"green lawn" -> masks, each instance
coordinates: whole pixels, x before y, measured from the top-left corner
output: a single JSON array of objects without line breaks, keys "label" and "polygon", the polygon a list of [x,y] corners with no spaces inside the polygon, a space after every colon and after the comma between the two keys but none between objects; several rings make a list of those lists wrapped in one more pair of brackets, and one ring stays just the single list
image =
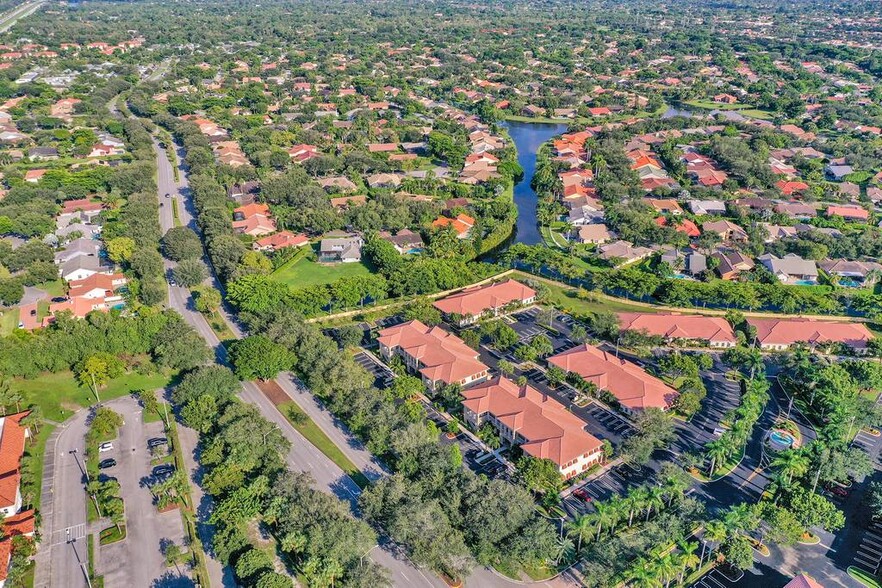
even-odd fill
[{"label": "green lawn", "polygon": [[710,100],[693,100],[684,102],[687,105],[696,108],[715,110],[737,111],[744,116],[767,120],[772,119],[773,115],[767,111],[754,108],[750,105],[737,103],[733,104],[718,103]]},{"label": "green lawn", "polygon": [[[542,283],[550,290],[546,301],[562,310],[579,315],[603,311],[620,312],[638,312],[647,313],[660,312],[660,309],[629,304],[625,301],[612,300],[589,293],[592,298],[584,300],[576,297],[577,289],[564,286],[556,285],[543,281]],[[533,275],[517,271],[513,276],[517,279],[535,279]]]},{"label": "green lawn", "polygon": [[313,285],[333,283],[344,277],[370,275],[370,271],[362,262],[329,264],[321,264],[306,258],[302,258],[289,265],[283,266],[273,273],[272,277],[276,280],[296,288],[300,288]]},{"label": "green lawn", "polygon": [[877,578],[861,569],[854,566],[849,566],[847,569],[847,574],[865,586],[872,588],[880,588],[880,584]]},{"label": "green lawn", "polygon": [[33,456],[33,471],[34,489],[33,500],[34,507],[38,512],[40,509],[40,505],[42,485],[42,479],[44,464],[45,447],[48,439],[54,429],[51,425],[44,423],[39,426],[39,430],[26,447],[25,451],[26,455]]},{"label": "green lawn", "polygon": [[276,405],[278,409],[289,421],[305,438],[342,469],[362,488],[368,487],[369,481],[355,465],[325,433],[317,426],[295,402],[287,402]]},{"label": "green lawn", "polygon": [[0,337],[8,336],[18,326],[19,320],[19,307],[12,307],[0,312]]},{"label": "green lawn", "polygon": [[64,295],[64,282],[60,279],[37,284],[33,287],[45,291],[51,297],[58,297]]},{"label": "green lawn", "polygon": [[[20,393],[24,399],[23,405],[36,404],[42,409],[44,418],[58,422],[62,422],[76,410],[94,403],[95,399],[91,389],[79,386],[72,372],[65,371],[56,373],[45,373],[35,379],[14,379],[11,383],[12,389]],[[107,386],[99,390],[99,395],[102,401],[122,396],[141,389],[155,389],[166,387],[172,378],[167,374],[157,373],[146,375],[132,372],[109,382]]]}]

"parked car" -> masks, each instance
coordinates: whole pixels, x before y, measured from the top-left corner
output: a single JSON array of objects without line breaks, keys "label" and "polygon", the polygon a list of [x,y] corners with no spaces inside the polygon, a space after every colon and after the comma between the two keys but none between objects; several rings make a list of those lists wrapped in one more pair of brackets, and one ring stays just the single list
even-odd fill
[{"label": "parked car", "polygon": [[100,461],[98,465],[99,469],[108,469],[113,467],[117,465],[116,459],[111,458]]},{"label": "parked car", "polygon": [[155,437],[157,438],[152,438],[147,441],[148,448],[158,447],[164,445],[168,443],[167,438],[163,437]]},{"label": "parked car", "polygon": [[99,452],[104,452],[111,451],[114,447],[112,442],[106,442],[99,445]]},{"label": "parked car", "polygon": [[826,489],[833,494],[843,498],[847,497],[849,494],[848,490],[838,485],[834,484],[829,484]]},{"label": "parked car", "polygon": [[163,477],[170,476],[175,470],[175,466],[166,464],[167,465],[160,465],[153,468],[152,474],[157,477]]},{"label": "parked car", "polygon": [[582,488],[577,488],[572,493],[576,498],[584,502],[591,502],[592,500],[591,496]]}]

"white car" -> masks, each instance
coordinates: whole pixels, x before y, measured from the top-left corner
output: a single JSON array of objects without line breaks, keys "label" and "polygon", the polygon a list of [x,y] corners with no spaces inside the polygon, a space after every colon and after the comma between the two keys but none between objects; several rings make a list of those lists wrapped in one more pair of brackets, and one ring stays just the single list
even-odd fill
[{"label": "white car", "polygon": [[99,452],[104,452],[111,451],[113,448],[113,444],[110,442],[106,442],[99,445]]}]

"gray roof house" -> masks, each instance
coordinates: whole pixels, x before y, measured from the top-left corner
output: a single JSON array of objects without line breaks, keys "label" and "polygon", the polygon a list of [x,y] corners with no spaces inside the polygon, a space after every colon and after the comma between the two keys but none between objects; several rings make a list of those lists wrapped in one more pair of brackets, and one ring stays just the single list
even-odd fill
[{"label": "gray roof house", "polygon": [[839,181],[854,171],[851,165],[831,165],[833,164],[825,166],[825,174],[828,179]]},{"label": "gray roof house", "polygon": [[319,256],[319,261],[327,263],[343,262],[344,263],[357,262],[361,260],[361,248],[363,244],[363,240],[359,235],[345,237],[329,238],[322,239],[320,243]]},{"label": "gray roof house", "polygon": [[697,215],[724,215],[726,212],[726,206],[724,202],[720,200],[691,200],[687,202],[687,204],[692,212]]},{"label": "gray roof house", "polygon": [[804,259],[794,254],[787,254],[783,258],[779,258],[771,254],[765,254],[757,259],[777,277],[780,282],[788,284],[810,285],[817,282],[818,274],[818,270],[814,261]]},{"label": "gray roof house", "polygon": [[55,235],[61,238],[67,237],[73,233],[78,232],[83,236],[94,236],[100,234],[102,229],[101,225],[93,224],[85,224],[77,222],[74,222],[62,228],[60,228],[55,231]]},{"label": "gray roof house", "polygon": [[76,257],[83,256],[98,257],[101,250],[101,242],[87,238],[79,238],[68,243],[64,250],[57,252],[54,257],[56,264],[62,264]]},{"label": "gray roof house", "polygon": [[703,254],[688,248],[686,249],[670,249],[662,253],[660,257],[660,261],[666,263],[674,268],[682,268],[682,273],[687,275],[694,276],[706,270],[707,268],[707,257]]},{"label": "gray roof house", "polygon": [[59,275],[66,281],[81,280],[98,273],[106,273],[112,270],[110,267],[103,265],[98,257],[86,256],[77,256],[61,264]]}]

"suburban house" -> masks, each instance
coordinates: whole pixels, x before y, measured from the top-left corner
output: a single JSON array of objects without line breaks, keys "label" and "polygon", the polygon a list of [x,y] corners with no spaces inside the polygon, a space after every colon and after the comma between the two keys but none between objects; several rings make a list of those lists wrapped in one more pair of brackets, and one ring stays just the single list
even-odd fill
[{"label": "suburban house", "polygon": [[599,257],[604,260],[617,265],[626,265],[643,259],[650,256],[653,252],[653,249],[645,247],[635,246],[629,242],[622,240],[599,246]]},{"label": "suburban house", "polygon": [[830,164],[826,166],[824,171],[827,178],[834,181],[841,181],[847,176],[853,173],[854,171],[853,167],[848,165],[838,165]]},{"label": "suburban house", "polygon": [[62,263],[59,269],[59,275],[67,282],[82,280],[92,275],[100,273],[107,273],[112,269],[102,264],[100,258],[86,255],[81,255]]},{"label": "suburban house", "polygon": [[726,212],[726,206],[724,202],[719,200],[690,200],[687,204],[694,215],[724,215]]},{"label": "suburban house", "polygon": [[548,358],[549,364],[557,366],[566,372],[576,374],[614,397],[625,412],[633,414],[649,408],[669,409],[678,395],[677,391],[655,377],[648,374],[634,363],[621,359],[594,346],[584,344]]},{"label": "suburban house", "polygon": [[874,337],[864,324],[858,323],[817,321],[810,319],[760,319],[750,318],[747,322],[757,330],[756,339],[761,349],[766,350],[778,351],[785,350],[798,343],[802,343],[814,346],[819,345],[823,346],[835,343],[843,344],[859,354],[865,352],[869,341]]},{"label": "suburban house", "polygon": [[127,284],[127,278],[122,274],[116,274],[94,274],[82,280],[72,281],[69,284],[68,297],[75,298],[100,299],[108,303],[117,302],[123,299],[114,293]]},{"label": "suburban house", "polygon": [[817,283],[818,275],[817,267],[814,261],[804,259],[795,254],[791,253],[779,258],[771,254],[765,254],[757,259],[772,273],[776,276],[779,281],[786,284],[809,285]]},{"label": "suburban house", "polygon": [[706,233],[710,232],[719,235],[723,241],[748,241],[748,236],[745,230],[737,224],[727,220],[719,220],[717,221],[707,221],[702,224],[702,231]]},{"label": "suburban house", "polygon": [[302,234],[295,234],[286,230],[284,230],[272,235],[255,240],[252,246],[253,250],[268,252],[278,251],[278,250],[289,247],[301,247],[309,244],[309,238]]},{"label": "suburban house", "polygon": [[838,216],[848,221],[865,222],[869,219],[869,212],[863,207],[855,205],[830,205],[826,210],[827,217]]},{"label": "suburban house", "polygon": [[690,343],[700,343],[715,348],[730,348],[736,345],[737,339],[731,326],[724,318],[696,315],[629,313],[619,313],[620,329],[644,332],[649,335],[663,337],[667,343],[679,341]]},{"label": "suburban house", "polygon": [[363,239],[357,235],[348,235],[346,236],[321,239],[319,251],[319,262],[332,263],[340,262],[344,263],[359,262],[362,254],[361,249],[363,245]]},{"label": "suburban house", "polygon": [[422,252],[425,246],[422,238],[419,233],[406,229],[402,229],[393,235],[389,232],[380,232],[379,236],[383,239],[391,243],[399,254],[417,254]]},{"label": "suburban house", "polygon": [[827,259],[818,264],[827,274],[838,276],[840,285],[855,285],[878,281],[882,276],[882,264],[875,262],[853,261],[842,259]]},{"label": "suburban house", "polygon": [[409,370],[420,375],[430,391],[435,392],[442,386],[453,384],[464,386],[484,380],[489,374],[489,368],[479,360],[479,354],[467,345],[458,337],[437,326],[430,327],[417,320],[414,320],[381,330],[378,335],[379,350],[383,358],[389,360],[394,356],[400,356]]},{"label": "suburban house", "polygon": [[578,231],[573,231],[575,240],[579,243],[597,245],[605,243],[611,240],[614,236],[609,230],[605,224],[589,224],[578,227]]},{"label": "suburban house", "polygon": [[66,245],[65,249],[54,254],[54,259],[56,264],[62,264],[70,260],[80,256],[98,257],[101,250],[101,242],[96,240],[83,237],[70,242]]},{"label": "suburban house", "polygon": [[692,249],[669,249],[661,254],[659,260],[662,263],[666,263],[675,270],[679,270],[680,274],[693,277],[707,270],[707,256]]},{"label": "suburban house", "polygon": [[741,272],[751,270],[755,265],[754,261],[749,257],[742,253],[737,251],[716,251],[711,255],[719,261],[717,271],[722,280],[734,280]]},{"label": "suburban house", "polygon": [[778,213],[783,214],[795,219],[806,220],[817,216],[817,208],[810,204],[799,202],[782,202],[774,205],[774,211]]},{"label": "suburban house", "polygon": [[463,239],[468,238],[476,220],[472,217],[463,213],[459,213],[455,218],[451,218],[443,216],[438,217],[435,221],[432,222],[432,228],[439,229],[449,226],[451,226],[459,239]]},{"label": "suburban house", "polygon": [[241,234],[246,234],[255,237],[260,237],[275,232],[277,228],[275,223],[271,216],[268,205],[264,204],[253,203],[236,208],[233,212],[234,219],[233,226],[234,231]]},{"label": "suburban house", "polygon": [[535,300],[536,291],[511,278],[502,282],[471,288],[436,301],[433,306],[443,313],[448,320],[457,317],[457,324],[462,326],[473,323],[485,315],[497,316],[509,308],[530,304]]},{"label": "suburban house", "polygon": [[500,376],[471,388],[463,392],[463,415],[465,420],[475,431],[486,423],[491,425],[503,440],[514,446],[519,446],[525,453],[538,459],[547,459],[555,463],[562,477],[568,479],[584,472],[603,460],[603,446],[601,441],[584,430],[586,423],[553,398],[527,385],[520,386],[508,379]]}]

